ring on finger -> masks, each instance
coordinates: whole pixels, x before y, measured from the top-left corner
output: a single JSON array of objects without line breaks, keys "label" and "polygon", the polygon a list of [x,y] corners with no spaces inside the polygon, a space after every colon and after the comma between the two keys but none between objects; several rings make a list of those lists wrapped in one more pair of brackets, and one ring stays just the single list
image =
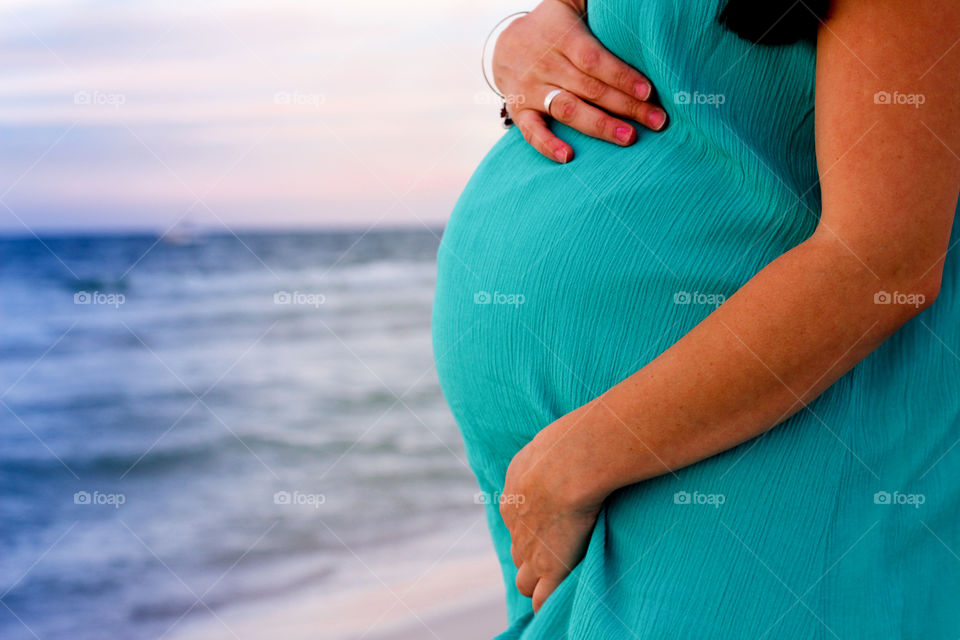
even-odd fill
[{"label": "ring on finger", "polygon": [[544,109],[549,116],[550,112],[550,107],[554,99],[559,95],[565,91],[562,89],[552,89],[546,96],[544,100]]}]

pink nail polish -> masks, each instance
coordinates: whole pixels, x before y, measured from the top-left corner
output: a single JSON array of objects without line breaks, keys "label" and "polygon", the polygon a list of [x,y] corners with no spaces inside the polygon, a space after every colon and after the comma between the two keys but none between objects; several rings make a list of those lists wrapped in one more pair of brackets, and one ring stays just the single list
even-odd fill
[{"label": "pink nail polish", "polygon": [[642,100],[646,100],[650,95],[652,91],[652,86],[646,81],[636,82],[635,89],[635,93],[638,99]]},{"label": "pink nail polish", "polygon": [[620,126],[615,129],[615,136],[621,143],[625,143],[629,142],[631,135],[631,128]]},{"label": "pink nail polish", "polygon": [[649,113],[647,120],[649,125],[655,130],[660,130],[664,125],[666,118],[665,113],[661,111],[657,110]]},{"label": "pink nail polish", "polygon": [[558,148],[554,151],[554,155],[557,160],[562,163],[566,163],[568,155],[567,150],[563,148]]}]

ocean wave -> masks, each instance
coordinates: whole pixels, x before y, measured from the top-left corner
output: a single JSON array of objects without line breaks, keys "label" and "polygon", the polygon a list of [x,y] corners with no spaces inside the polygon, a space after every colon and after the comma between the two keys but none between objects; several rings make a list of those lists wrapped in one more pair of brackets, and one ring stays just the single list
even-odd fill
[{"label": "ocean wave", "polygon": [[[228,591],[215,590],[203,596],[203,604],[212,609],[238,605],[271,597],[276,597],[295,592],[321,584],[337,572],[337,566],[326,566],[304,572],[299,575],[280,580],[274,576],[259,574],[257,580],[248,580],[242,585]],[[166,620],[177,619],[196,604],[196,598],[184,597],[175,599],[132,603],[129,614],[134,621]],[[210,615],[204,606],[196,607],[202,614]],[[316,561],[316,557],[309,560]]]},{"label": "ocean wave", "polygon": [[378,261],[294,270],[261,268],[248,269],[237,272],[184,273],[178,278],[172,278],[167,273],[142,273],[132,272],[125,282],[125,286],[130,295],[139,294],[159,297],[210,294],[245,294],[296,289],[351,288],[359,286],[409,286],[432,283],[436,274],[436,261],[411,261],[382,260]]},{"label": "ocean wave", "polygon": [[[207,601],[219,608],[317,584],[336,590],[356,579],[355,559],[323,525],[329,525],[366,559],[382,556],[384,567],[413,556],[436,557],[425,540],[482,513],[473,500],[474,479],[432,369],[430,323],[437,237],[427,232],[339,234],[292,234],[207,237],[202,245],[153,247],[152,237],[50,240],[50,246],[81,279],[76,279],[35,240],[5,244],[0,287],[0,378],[16,385],[4,399],[30,429],[9,415],[0,419],[0,518],[11,524],[0,537],[0,552],[20,576],[67,528],[76,525],[9,595],[12,608],[38,614],[69,602],[77,637],[156,637],[194,601],[122,523],[121,519],[191,585],[206,585],[229,568],[264,531],[270,530]],[[130,498],[120,510],[89,508],[73,502],[75,491],[122,491]],[[275,491],[299,489],[327,493],[324,509],[286,507],[274,502]],[[77,290],[124,293],[122,307],[74,303]],[[319,306],[275,303],[276,291],[319,293],[325,298]],[[59,611],[37,635],[63,634],[68,616]],[[108,611],[111,628],[104,631],[97,612]],[[210,389],[201,406],[192,395]]]}]

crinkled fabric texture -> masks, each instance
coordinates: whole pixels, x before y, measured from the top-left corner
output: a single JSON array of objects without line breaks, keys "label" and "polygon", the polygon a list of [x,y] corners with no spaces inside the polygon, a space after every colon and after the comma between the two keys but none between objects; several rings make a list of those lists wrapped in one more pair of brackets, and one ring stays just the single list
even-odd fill
[{"label": "crinkled fabric texture", "polygon": [[[730,296],[762,267],[812,234],[820,212],[814,141],[815,48],[807,42],[783,47],[754,46],[715,24],[722,0],[589,0],[589,25],[607,48],[645,73],[655,85],[672,122],[662,134],[639,129],[639,142],[625,149],[552,125],[577,151],[570,165],[553,164],[527,145],[516,128],[509,130],[482,161],[456,205],[439,250],[433,345],[442,388],[465,439],[469,460],[484,492],[499,493],[510,460],[539,430],[640,369],[708,315],[720,296]],[[948,253],[940,298],[804,410],[762,437],[687,468],[620,490],[606,502],[583,559],[536,615],[515,586],[509,536],[495,504],[488,505],[488,522],[504,573],[510,626],[499,638],[531,640],[738,638],[956,638],[960,632],[960,445],[960,303],[957,292],[960,264],[954,251]]]}]

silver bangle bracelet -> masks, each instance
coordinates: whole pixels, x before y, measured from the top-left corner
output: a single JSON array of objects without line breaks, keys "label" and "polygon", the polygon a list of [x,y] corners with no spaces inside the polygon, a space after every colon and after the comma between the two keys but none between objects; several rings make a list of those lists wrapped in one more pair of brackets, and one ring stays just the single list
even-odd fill
[{"label": "silver bangle bracelet", "polygon": [[501,102],[500,115],[504,128],[509,128],[513,123],[506,108],[506,97],[496,86],[492,79],[492,56],[491,59],[491,71],[488,75],[487,68],[488,58],[487,51],[494,49],[489,46],[491,40],[495,41],[512,20],[529,13],[529,11],[520,11],[509,15],[500,20],[492,29],[485,40],[483,45],[481,59],[481,69],[484,80],[492,91],[501,98]]}]

